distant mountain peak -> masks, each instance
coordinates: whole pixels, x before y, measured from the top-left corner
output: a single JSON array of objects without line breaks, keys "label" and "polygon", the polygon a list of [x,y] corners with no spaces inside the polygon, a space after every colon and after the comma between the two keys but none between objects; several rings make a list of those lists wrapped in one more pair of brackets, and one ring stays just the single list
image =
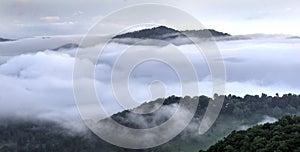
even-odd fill
[{"label": "distant mountain peak", "polygon": [[[211,29],[193,30],[189,30],[181,31],[171,28],[164,26],[159,26],[157,27],[150,28],[148,29],[144,29],[136,31],[126,33],[115,36],[114,39],[117,38],[121,39],[124,38],[128,38],[147,39],[151,39],[166,40],[175,38],[180,37],[186,37],[186,35],[201,38],[206,38],[210,37],[210,34],[213,36],[215,37],[226,36],[230,36],[230,34],[221,32]],[[209,35],[208,32],[210,33]]]},{"label": "distant mountain peak", "polygon": [[147,39],[165,39],[164,36],[169,35],[178,35],[180,32],[174,29],[164,26],[160,26],[151,28],[147,29],[144,29],[136,31],[126,33],[118,35],[112,38],[130,38]]},{"label": "distant mountain peak", "polygon": [[78,44],[74,43],[68,43],[66,44],[53,49],[51,50],[57,51],[63,49],[72,49],[77,48],[80,46]]},{"label": "distant mountain peak", "polygon": [[154,27],[150,29],[144,29],[147,30],[164,30],[172,32],[180,32],[176,30],[175,29],[164,26],[157,26],[159,27]]},{"label": "distant mountain peak", "polygon": [[2,42],[13,41],[15,41],[11,39],[1,38],[0,36],[0,42]]}]

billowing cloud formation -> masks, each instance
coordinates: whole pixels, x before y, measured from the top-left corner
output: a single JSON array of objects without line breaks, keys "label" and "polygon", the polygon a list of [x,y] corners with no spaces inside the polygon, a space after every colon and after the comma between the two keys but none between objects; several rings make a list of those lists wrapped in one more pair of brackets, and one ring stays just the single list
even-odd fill
[{"label": "billowing cloud formation", "polygon": [[14,58],[2,65],[0,70],[1,86],[1,116],[3,116],[7,113],[23,116],[28,115],[34,115],[35,112],[44,113],[58,109],[65,109],[60,112],[68,112],[71,107],[74,106],[72,94],[72,84],[71,80],[72,74],[73,59],[69,56],[65,54],[64,55],[60,54],[45,52],[39,52],[32,55],[21,55]]},{"label": "billowing cloud formation", "polygon": [[[4,63],[0,65],[0,80],[1,84],[0,89],[0,116],[5,117],[10,116],[35,118],[62,121],[78,119],[79,115],[74,100],[72,86],[72,75],[74,60],[75,49],[70,50],[60,50],[56,52],[48,50],[40,52],[30,52],[30,54],[22,54],[22,52],[11,55]],[[238,95],[267,93],[271,95],[287,93],[294,93],[299,94],[300,90],[299,71],[300,43],[300,39],[287,39],[284,37],[267,37],[247,40],[227,41],[221,41],[217,42],[224,59],[227,73],[226,93],[234,94]],[[168,96],[173,94],[180,95],[180,82],[176,76],[176,71],[186,67],[182,66],[178,66],[179,69],[172,70],[168,65],[155,61],[151,61],[138,65],[132,72],[129,78],[130,87],[130,91],[133,97],[140,103],[151,99],[149,84],[155,80],[163,82],[166,88],[164,95]],[[96,83],[96,90],[103,106],[104,106],[110,115],[123,109],[115,98],[110,82],[110,75],[115,61],[128,46],[116,43],[112,43],[100,58],[101,59],[95,69]],[[211,95],[211,85],[209,69],[203,57],[190,45],[182,45],[177,47],[191,60],[195,67],[197,72],[199,81],[189,83],[200,83],[200,94]],[[172,50],[168,50],[168,46],[150,46],[142,45],[130,50],[128,59],[136,57],[135,51],[148,50],[152,51],[164,50],[163,54],[172,57]],[[179,65],[183,61],[179,58],[173,58],[172,60]],[[88,67],[93,65],[87,60],[83,60]],[[117,73],[122,73],[122,69],[116,69]],[[220,58],[215,58],[216,61],[223,60]],[[83,51],[90,48],[81,48]],[[2,47],[5,48],[4,43]],[[24,48],[17,48],[21,50]]]}]

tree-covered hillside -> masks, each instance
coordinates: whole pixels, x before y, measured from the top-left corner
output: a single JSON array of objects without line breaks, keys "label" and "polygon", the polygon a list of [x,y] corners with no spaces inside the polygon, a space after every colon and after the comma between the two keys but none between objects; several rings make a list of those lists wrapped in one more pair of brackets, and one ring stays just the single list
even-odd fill
[{"label": "tree-covered hillside", "polygon": [[285,152],[300,151],[300,116],[295,116],[287,115],[280,119],[276,122],[271,124],[269,123],[262,125],[255,126],[247,130],[233,131],[231,134],[208,149],[207,152],[241,152],[241,151],[245,152],[249,151],[270,152],[270,151],[275,152],[275,151],[280,152]]},{"label": "tree-covered hillside", "polygon": [[[213,99],[205,96],[191,97],[186,97],[182,98],[174,96],[145,103],[134,110],[141,110],[155,108],[157,104],[163,102],[163,106],[154,113],[139,115],[128,110],[118,113],[112,116],[113,119],[124,125],[135,128],[149,128],[162,123],[168,119],[173,113],[179,101],[190,103],[199,101],[196,113],[193,119],[183,132],[167,143],[155,148],[144,150],[142,151],[199,151],[199,149],[205,150],[222,138],[228,135],[234,130],[241,130],[258,124],[263,121],[268,121],[267,118],[277,119],[287,114],[298,114],[300,110],[300,95],[288,94],[281,96],[269,96],[263,94],[260,96],[247,95],[243,97],[238,97],[233,95],[223,96],[215,95]],[[117,147],[105,142],[94,135],[89,131],[77,133],[73,133],[59,124],[53,122],[28,120],[20,120],[7,117],[0,120],[0,152],[19,151],[17,152],[28,151],[37,151],[41,152],[46,151],[83,151],[87,152],[102,151],[108,152],[111,151],[135,151]],[[219,116],[211,128],[205,134],[201,135],[197,134],[199,125],[209,102],[214,102],[224,97],[224,103]]]}]

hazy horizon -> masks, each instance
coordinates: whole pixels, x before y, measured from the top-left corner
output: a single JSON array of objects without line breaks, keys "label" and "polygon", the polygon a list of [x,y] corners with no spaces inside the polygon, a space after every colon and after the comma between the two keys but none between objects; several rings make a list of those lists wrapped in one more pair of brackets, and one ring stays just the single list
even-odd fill
[{"label": "hazy horizon", "polygon": [[[88,3],[78,0],[69,0],[65,1],[49,0],[42,1],[30,0],[2,0],[0,7],[0,21],[1,25],[6,25],[0,27],[0,37],[9,38],[14,38],[38,36],[61,35],[79,35],[87,33],[90,27],[107,15],[113,11],[129,6],[150,3],[147,0],[138,1],[130,0],[119,0],[112,2],[108,0],[93,0]],[[296,0],[280,1],[282,0],[255,0],[257,1],[249,0],[242,1],[236,0],[232,0],[216,1],[218,0],[206,1],[189,0],[187,1],[156,0],[151,3],[171,6],[184,11],[190,14],[202,23],[205,27],[232,34],[233,35],[241,35],[254,33],[277,34],[300,35],[298,28],[300,25],[298,18],[300,15],[300,2]],[[126,25],[129,21],[113,22],[108,25],[111,29],[117,28],[121,24]],[[195,25],[187,23],[178,30],[189,29],[199,29]],[[160,22],[162,25],[167,24],[163,18]],[[146,12],[137,12],[137,14],[142,14]]]}]

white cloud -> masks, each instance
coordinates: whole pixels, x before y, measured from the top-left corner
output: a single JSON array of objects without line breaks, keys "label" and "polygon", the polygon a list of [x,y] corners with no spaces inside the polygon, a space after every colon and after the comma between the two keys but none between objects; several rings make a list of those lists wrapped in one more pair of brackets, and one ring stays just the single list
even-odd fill
[{"label": "white cloud", "polygon": [[[8,115],[12,116],[35,117],[46,119],[68,119],[73,120],[78,118],[79,114],[76,107],[73,95],[72,75],[74,63],[74,54],[76,50],[64,50],[61,52],[46,51],[40,52],[16,52],[9,57],[5,63],[0,65],[0,116],[4,117]],[[298,39],[287,39],[284,37],[269,37],[257,38],[251,40],[221,41],[217,43],[225,60],[227,75],[226,93],[239,95],[268,93],[270,95],[275,95],[275,93],[300,93],[299,68],[300,44]],[[165,95],[168,96],[174,94],[181,95],[180,84],[174,72],[167,66],[158,62],[148,62],[138,66],[130,76],[130,91],[132,96],[139,102],[141,102],[152,99],[149,84],[155,80],[159,80],[165,83],[166,88]],[[110,73],[115,60],[120,56],[120,52],[129,46],[112,43],[100,58],[101,60],[96,68],[96,90],[102,104],[110,114],[123,110],[114,96],[110,81]],[[199,83],[201,94],[211,95],[211,88],[210,73],[201,55],[195,51],[191,45],[183,45],[178,48],[183,51],[192,61],[197,69],[199,81],[197,82],[192,81],[189,83]],[[134,49],[130,49],[127,60],[132,60],[136,55],[136,51],[146,50],[158,53],[158,49],[165,50],[161,53],[171,57],[175,53],[161,46],[138,46]],[[88,84],[85,81],[92,81],[86,78],[86,73],[83,72],[80,80],[82,85]],[[174,58],[171,60],[179,65],[183,62],[181,58]],[[17,49],[26,50],[26,44],[14,47]],[[92,63],[87,60],[83,60],[85,65],[92,67]],[[124,68],[119,68],[116,73],[123,73]],[[187,68],[184,66],[179,66],[177,70]],[[82,49],[82,51],[88,51],[92,47]],[[120,82],[124,77],[120,75]],[[87,109],[92,108],[87,105]],[[91,56],[93,59],[97,56]],[[88,101],[90,97],[86,97]]]},{"label": "white cloud", "polygon": [[60,17],[58,16],[46,16],[39,18],[43,21],[50,22],[56,22],[60,20]]},{"label": "white cloud", "polygon": [[[46,34],[44,35],[65,34],[79,34],[85,34],[88,30],[95,22],[95,16],[105,16],[116,10],[126,7],[139,4],[148,3],[156,3],[173,6],[183,10],[195,17],[208,28],[214,28],[221,31],[234,34],[265,33],[279,33],[300,35],[297,29],[299,27],[300,23],[297,19],[300,14],[299,1],[295,0],[290,0],[287,2],[278,0],[272,1],[266,0],[262,1],[254,0],[251,1],[247,0],[240,1],[236,0],[229,0],[219,1],[215,0],[207,1],[187,0],[189,1],[157,0],[151,1],[147,0],[133,1],[128,1],[120,0],[116,1],[104,0],[92,0],[87,3],[85,1],[75,0],[64,0],[66,1],[50,0],[39,1],[33,0],[1,0],[0,10],[1,24],[11,25],[7,27],[0,27],[0,31],[3,31],[1,36],[18,37],[25,37]],[[57,31],[50,24],[43,28],[39,26],[40,22],[46,22],[50,23],[59,21],[64,23],[73,22],[77,22],[78,26],[73,26],[69,25],[70,32]],[[32,25],[36,28],[30,29],[31,33],[27,33],[28,29],[23,29],[12,22],[12,19],[24,24]],[[187,23],[185,28],[195,28],[193,24]],[[78,31],[79,26],[85,30]],[[137,12],[137,14],[142,14],[145,12]]]}]

